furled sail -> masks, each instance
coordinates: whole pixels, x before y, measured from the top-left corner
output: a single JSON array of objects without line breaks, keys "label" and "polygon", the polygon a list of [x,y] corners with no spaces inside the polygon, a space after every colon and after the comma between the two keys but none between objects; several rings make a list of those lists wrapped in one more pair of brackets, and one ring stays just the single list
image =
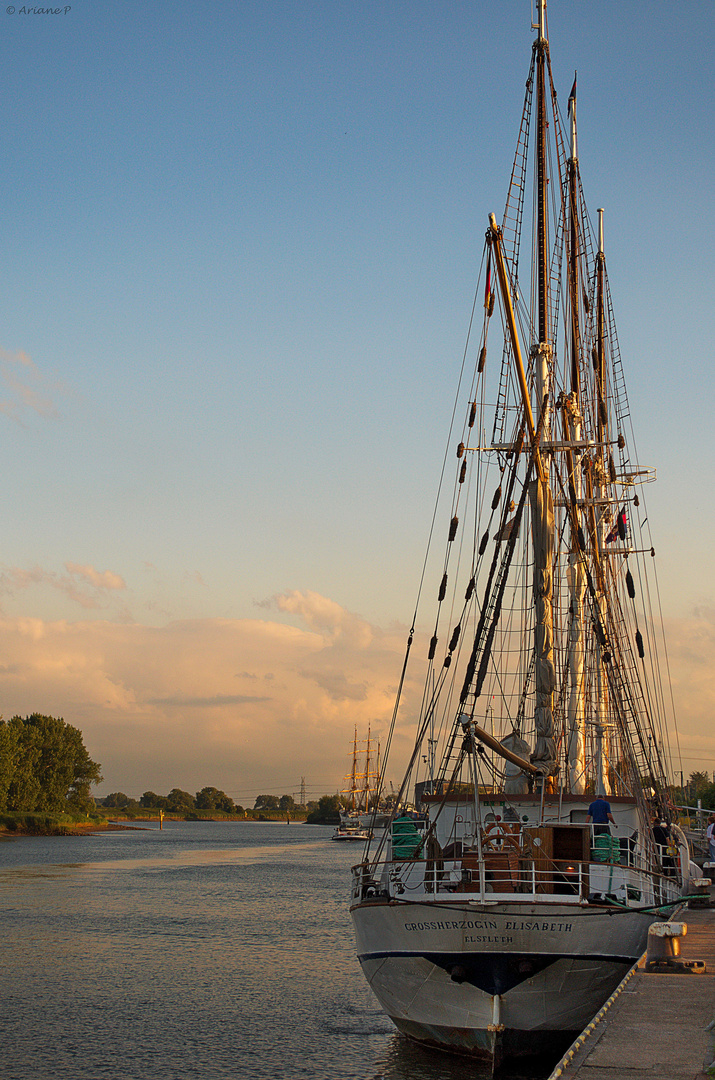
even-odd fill
[{"label": "furled sail", "polygon": [[[528,780],[521,768],[511,762],[507,761],[505,767],[505,773],[504,790],[506,794],[526,794],[528,790]],[[502,746],[512,753],[528,760],[531,748],[529,743],[514,732],[512,732],[500,740]]]},{"label": "furled sail", "polygon": [[535,480],[530,485],[530,494],[534,556],[534,572],[533,587],[536,618],[535,635],[535,659],[536,693],[535,718],[536,745],[530,759],[546,777],[557,772],[556,749],[554,739],[553,694],[555,687],[555,672],[553,660],[553,546],[554,524],[553,500],[547,481]]}]

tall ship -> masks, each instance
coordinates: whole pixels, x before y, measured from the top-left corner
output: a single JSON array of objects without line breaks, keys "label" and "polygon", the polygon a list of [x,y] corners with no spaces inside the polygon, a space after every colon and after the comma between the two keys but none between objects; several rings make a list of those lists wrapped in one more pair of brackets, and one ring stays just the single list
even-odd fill
[{"label": "tall ship", "polygon": [[[380,758],[380,739],[373,740],[369,725],[366,740],[359,740],[356,725],[352,749],[350,773],[344,777],[345,786],[341,792],[345,804],[340,816],[342,826],[364,829],[385,828],[390,817],[380,805],[378,795],[381,787]],[[365,749],[361,749],[364,741]]]},{"label": "tall ship", "polygon": [[389,827],[352,870],[351,910],[361,968],[382,1007],[401,1033],[421,1043],[483,1059],[496,1068],[502,1059],[565,1047],[582,1031],[645,949],[649,925],[676,910],[688,888],[691,856],[669,796],[667,731],[672,709],[644,491],[656,471],[638,463],[608,276],[602,210],[594,227],[585,205],[577,145],[576,80],[563,116],[552,78],[545,0],[538,0],[531,63],[504,214],[486,216],[482,262],[432,533],[442,538],[431,546],[422,596],[432,592],[428,647],[417,646],[415,610],[387,744],[406,710],[402,697],[423,679],[424,690],[414,696],[415,742]]}]

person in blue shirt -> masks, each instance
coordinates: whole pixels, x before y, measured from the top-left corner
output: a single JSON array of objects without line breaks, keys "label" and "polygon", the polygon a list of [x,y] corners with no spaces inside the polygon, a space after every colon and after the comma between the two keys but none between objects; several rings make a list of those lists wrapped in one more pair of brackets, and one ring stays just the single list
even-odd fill
[{"label": "person in blue shirt", "polygon": [[609,822],[615,824],[610,805],[604,798],[598,796],[590,805],[588,809],[587,823],[593,823],[593,834],[610,833]]}]

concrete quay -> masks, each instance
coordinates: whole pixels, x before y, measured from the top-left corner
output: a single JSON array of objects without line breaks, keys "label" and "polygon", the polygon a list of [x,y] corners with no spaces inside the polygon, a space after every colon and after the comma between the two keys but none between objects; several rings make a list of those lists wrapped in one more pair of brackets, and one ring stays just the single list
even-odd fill
[{"label": "concrete quay", "polygon": [[671,974],[646,972],[644,956],[550,1075],[549,1080],[702,1080],[715,1076],[715,1067],[709,1068],[715,1057],[715,908],[689,909],[685,907],[671,920],[687,923],[687,934],[680,939],[681,960],[705,960],[707,972],[700,974]]}]

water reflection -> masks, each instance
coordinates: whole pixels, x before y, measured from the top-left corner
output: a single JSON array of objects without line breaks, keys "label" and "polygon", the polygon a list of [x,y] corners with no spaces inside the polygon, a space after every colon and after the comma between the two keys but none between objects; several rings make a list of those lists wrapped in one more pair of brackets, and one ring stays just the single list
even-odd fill
[{"label": "water reflection", "polygon": [[[294,853],[296,845],[279,845],[261,846],[250,845],[226,848],[180,848],[162,856],[155,855],[136,858],[128,857],[109,858],[99,861],[59,862],[46,865],[16,866],[5,869],[0,867],[0,885],[24,877],[50,877],[55,878],[75,872],[102,872],[168,869],[237,863],[256,863],[288,857]],[[323,850],[324,841],[300,844],[302,856],[312,852],[317,853]],[[128,836],[129,832],[122,832],[119,836]],[[107,834],[96,834],[101,838]]]},{"label": "water reflection", "polygon": [[[369,1080],[491,1080],[492,1074],[489,1067],[464,1058],[423,1048],[396,1034],[392,1027],[392,1033],[387,1042],[385,1051],[375,1071],[369,1074]],[[502,1068],[496,1075],[495,1080],[545,1080],[552,1071],[555,1060],[524,1063],[514,1062]]]},{"label": "water reflection", "polygon": [[414,1080],[474,1080],[480,1076],[472,1062],[424,1050],[403,1040],[377,1006],[357,963],[347,906],[350,867],[356,854],[330,842],[331,829],[177,822],[177,828],[77,838],[34,838],[0,846],[0,884],[3,906],[0,935],[4,972],[0,1003],[6,1028],[14,1033],[3,1048],[2,1080],[176,1080]]}]

